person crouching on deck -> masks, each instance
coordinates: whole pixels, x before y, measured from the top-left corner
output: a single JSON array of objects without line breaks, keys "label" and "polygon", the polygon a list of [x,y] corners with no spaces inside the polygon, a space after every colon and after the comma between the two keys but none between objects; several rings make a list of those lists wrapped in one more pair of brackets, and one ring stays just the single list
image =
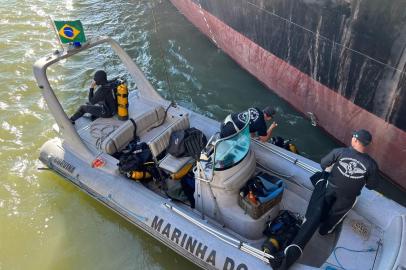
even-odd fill
[{"label": "person crouching on deck", "polygon": [[[92,120],[99,117],[106,118],[112,117],[116,113],[117,109],[117,103],[115,99],[114,92],[114,85],[108,82],[106,72],[102,70],[98,70],[94,75],[94,79],[90,87],[88,99],[90,101],[85,105],[81,105],[77,111],[70,118],[70,119],[74,125],[76,120],[83,116],[86,112],[92,115]],[[98,87],[95,93],[94,91],[95,86],[99,86]]]},{"label": "person crouching on deck", "polygon": [[236,113],[228,115],[223,122],[220,129],[220,137],[223,138],[227,137],[241,130],[244,126],[246,122],[247,111],[250,118],[249,127],[249,132],[251,133],[251,137],[258,137],[259,141],[266,142],[271,138],[273,130],[278,126],[276,122],[273,122],[267,130],[266,121],[272,120],[275,114],[275,110],[268,106],[261,111],[257,108],[250,108],[246,111],[240,113]]}]

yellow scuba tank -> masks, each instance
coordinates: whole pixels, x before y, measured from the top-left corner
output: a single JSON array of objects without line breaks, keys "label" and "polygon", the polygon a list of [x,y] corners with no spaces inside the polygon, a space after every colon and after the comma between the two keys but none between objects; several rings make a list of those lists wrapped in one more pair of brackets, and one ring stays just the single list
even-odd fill
[{"label": "yellow scuba tank", "polygon": [[289,143],[288,147],[290,151],[296,154],[298,154],[298,150],[295,144]]},{"label": "yellow scuba tank", "polygon": [[269,254],[274,254],[280,251],[280,246],[279,242],[276,238],[272,238],[272,237],[268,239],[266,239],[268,240],[264,243],[262,248],[264,252],[268,253]]},{"label": "yellow scuba tank", "polygon": [[151,174],[149,172],[143,171],[132,171],[130,175],[130,178],[135,180],[139,180],[151,178]]},{"label": "yellow scuba tank", "polygon": [[117,86],[117,91],[116,95],[117,99],[117,109],[118,119],[121,120],[128,120],[128,89],[125,83],[123,82]]},{"label": "yellow scuba tank", "polygon": [[192,168],[193,167],[193,163],[187,163],[186,165],[181,168],[178,172],[171,174],[170,173],[170,178],[174,180],[179,180],[185,176]]}]

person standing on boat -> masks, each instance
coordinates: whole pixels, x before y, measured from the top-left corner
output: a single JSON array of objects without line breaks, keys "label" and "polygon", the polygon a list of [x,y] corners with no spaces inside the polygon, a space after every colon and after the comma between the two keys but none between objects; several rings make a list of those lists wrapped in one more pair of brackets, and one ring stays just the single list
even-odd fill
[{"label": "person standing on boat", "polygon": [[266,121],[272,120],[275,113],[275,111],[272,107],[268,106],[261,111],[257,108],[250,108],[246,111],[238,113],[231,114],[226,117],[221,126],[220,131],[220,137],[224,138],[236,133],[244,127],[246,120],[247,114],[250,117],[249,128],[252,137],[256,137],[263,142],[267,142],[271,138],[273,130],[278,126],[276,122],[273,122],[267,130]]},{"label": "person standing on boat", "polygon": [[345,216],[352,208],[355,204],[357,196],[360,195],[361,190],[365,186],[369,189],[375,189],[379,184],[378,166],[374,159],[369,156],[366,152],[368,146],[372,140],[372,136],[368,130],[361,129],[354,132],[351,141],[351,147],[345,148],[338,148],[333,150],[326,156],[322,159],[320,164],[323,170],[332,165],[333,165],[328,181],[325,198],[325,204],[330,209],[326,218],[320,225],[319,232],[322,236],[333,232],[337,225],[343,220]]},{"label": "person standing on boat", "polygon": [[[92,118],[97,118],[101,117],[105,118],[112,117],[116,113],[117,109],[117,103],[114,94],[114,85],[108,82],[106,72],[102,70],[97,70],[94,76],[94,79],[90,86],[88,100],[90,101],[85,105],[81,105],[74,115],[69,118],[74,123],[78,119],[86,113],[91,114]],[[95,93],[94,91],[95,86],[99,86],[98,87]]]},{"label": "person standing on boat", "polygon": [[[351,141],[351,146],[347,148],[339,148],[332,150],[329,154],[322,158],[320,165],[324,171],[316,173],[310,178],[314,186],[314,190],[311,197],[306,211],[305,218],[300,230],[293,241],[284,251],[285,259],[282,265],[281,269],[288,269],[300,256],[307,243],[309,242],[315,231],[319,228],[319,233],[322,235],[332,234],[340,223],[344,220],[349,211],[353,208],[362,189],[365,185],[369,189],[376,189],[379,183],[378,166],[374,159],[369,156],[366,152],[368,146],[372,140],[372,135],[367,130],[361,129],[354,132]],[[324,170],[332,166],[330,174]]]}]

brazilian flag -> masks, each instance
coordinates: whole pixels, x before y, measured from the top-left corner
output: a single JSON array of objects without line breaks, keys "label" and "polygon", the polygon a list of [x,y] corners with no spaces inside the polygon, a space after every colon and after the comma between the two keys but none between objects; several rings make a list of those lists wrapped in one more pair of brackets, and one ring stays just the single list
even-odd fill
[{"label": "brazilian flag", "polygon": [[79,19],[74,21],[54,21],[54,23],[60,39],[62,43],[66,44],[67,43],[78,42],[82,43],[86,42],[84,31],[82,24]]}]

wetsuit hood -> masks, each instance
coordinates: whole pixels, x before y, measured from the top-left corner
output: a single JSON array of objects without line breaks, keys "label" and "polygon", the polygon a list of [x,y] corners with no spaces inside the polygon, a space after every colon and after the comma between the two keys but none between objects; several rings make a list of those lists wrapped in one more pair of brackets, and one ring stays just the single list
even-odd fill
[{"label": "wetsuit hood", "polygon": [[98,70],[98,72],[97,70],[94,76],[94,79],[97,85],[103,85],[107,83],[107,76],[106,72],[102,70]]}]

